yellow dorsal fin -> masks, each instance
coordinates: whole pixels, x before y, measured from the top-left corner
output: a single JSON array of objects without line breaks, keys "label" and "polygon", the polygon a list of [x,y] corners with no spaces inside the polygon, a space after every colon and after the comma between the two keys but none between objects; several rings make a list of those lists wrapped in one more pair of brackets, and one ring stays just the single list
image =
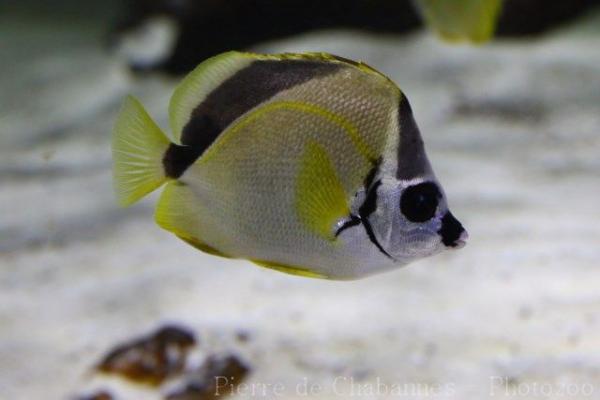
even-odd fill
[{"label": "yellow dorsal fin", "polygon": [[328,240],[335,241],[334,228],[337,221],[349,214],[349,208],[347,196],[333,164],[324,148],[315,141],[308,143],[300,160],[300,168],[296,183],[296,202],[295,207],[299,220],[313,232]]}]

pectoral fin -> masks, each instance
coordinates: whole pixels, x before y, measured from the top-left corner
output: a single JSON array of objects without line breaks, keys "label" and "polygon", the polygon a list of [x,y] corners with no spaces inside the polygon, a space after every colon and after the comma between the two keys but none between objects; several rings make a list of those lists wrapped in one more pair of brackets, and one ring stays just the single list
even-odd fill
[{"label": "pectoral fin", "polygon": [[335,241],[335,224],[342,218],[346,217],[349,213],[349,206],[347,196],[333,164],[324,148],[316,142],[309,142],[306,146],[304,153],[300,160],[300,168],[296,184],[296,202],[295,207],[299,220],[310,230],[325,239],[331,241]]}]

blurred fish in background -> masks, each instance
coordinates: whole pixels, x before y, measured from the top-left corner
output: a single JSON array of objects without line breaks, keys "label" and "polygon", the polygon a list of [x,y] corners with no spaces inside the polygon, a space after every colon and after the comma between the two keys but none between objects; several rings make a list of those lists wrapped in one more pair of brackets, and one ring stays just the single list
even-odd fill
[{"label": "blurred fish in background", "polygon": [[[189,71],[206,58],[230,50],[244,50],[257,43],[321,29],[345,28],[385,33],[399,33],[412,31],[420,26],[420,19],[410,1],[351,0],[347,1],[286,0],[280,1],[258,0],[234,0],[228,1],[212,0],[129,0],[120,20],[114,27],[113,40],[118,51],[123,53],[133,71],[159,70],[172,74],[181,74]],[[136,54],[137,45],[145,33],[159,31],[171,39],[157,58],[145,57]]]},{"label": "blurred fish in background", "polygon": [[443,39],[485,42],[495,31],[499,37],[516,37],[540,34],[569,22],[600,4],[598,0],[553,1],[539,0],[460,0],[448,1],[426,0],[302,0],[228,0],[127,0],[110,36],[112,45],[134,71],[145,72],[156,70],[176,75],[188,72],[205,59],[228,50],[244,50],[257,43],[316,30],[349,29],[382,34],[403,34],[413,32],[423,25],[423,18]]}]

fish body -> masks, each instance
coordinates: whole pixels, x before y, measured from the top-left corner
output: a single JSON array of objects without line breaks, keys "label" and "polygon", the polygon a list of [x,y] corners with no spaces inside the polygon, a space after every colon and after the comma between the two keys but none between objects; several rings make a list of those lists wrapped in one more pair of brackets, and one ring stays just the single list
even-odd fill
[{"label": "fish body", "polygon": [[172,137],[168,139],[134,98],[127,99],[115,126],[113,142],[115,188],[121,205],[131,204],[158,187],[165,185],[156,209],[156,220],[159,225],[202,251],[222,256],[247,259],[267,267],[299,275],[337,279],[354,279],[400,266],[450,247],[462,247],[467,233],[448,210],[444,193],[433,173],[407,99],[392,81],[367,65],[324,53],[269,55],[229,52],[207,60],[190,73],[175,90],[169,108]]}]

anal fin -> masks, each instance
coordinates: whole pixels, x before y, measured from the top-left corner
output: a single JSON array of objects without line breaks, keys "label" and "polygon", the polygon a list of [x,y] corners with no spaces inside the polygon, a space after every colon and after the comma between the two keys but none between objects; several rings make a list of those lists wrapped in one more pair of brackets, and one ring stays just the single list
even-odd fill
[{"label": "anal fin", "polygon": [[259,260],[250,260],[254,263],[260,266],[271,269],[281,272],[293,275],[312,278],[329,279],[327,276],[320,274],[303,267],[295,266],[291,266],[269,261]]},{"label": "anal fin", "polygon": [[232,258],[213,247],[212,247],[193,237],[187,237],[175,234],[176,236],[190,245],[195,248],[205,253],[221,257],[228,258]]},{"label": "anal fin", "polygon": [[201,219],[201,211],[197,205],[198,200],[194,194],[188,186],[180,182],[172,181],[166,185],[160,197],[155,213],[155,219],[158,225],[164,229],[174,234],[184,241],[197,249],[209,254],[229,258],[226,254],[205,243],[199,236],[200,231],[197,220]]}]

